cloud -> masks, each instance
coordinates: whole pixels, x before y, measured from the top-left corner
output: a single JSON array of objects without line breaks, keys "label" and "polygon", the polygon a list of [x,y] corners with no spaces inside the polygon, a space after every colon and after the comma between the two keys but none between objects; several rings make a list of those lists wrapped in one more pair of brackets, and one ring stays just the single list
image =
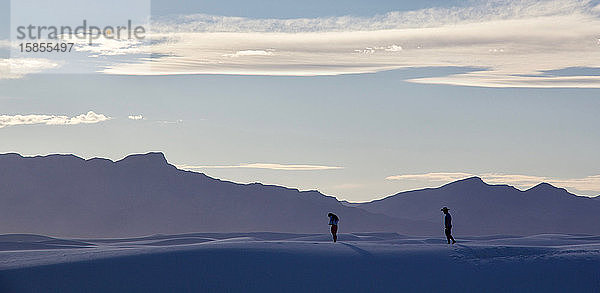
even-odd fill
[{"label": "cloud", "polygon": [[10,40],[2,39],[0,39],[0,49],[9,49],[11,48],[11,44]]},{"label": "cloud", "polygon": [[168,120],[159,120],[155,122],[157,122],[163,124],[178,124],[183,123],[183,120],[181,119],[179,119],[177,120],[172,121]]},{"label": "cloud", "polygon": [[147,54],[149,53],[147,45],[145,42],[134,39],[109,39],[102,37],[95,40],[93,46],[89,45],[88,39],[70,38],[69,42],[74,43],[73,49],[78,52],[85,52],[90,53],[92,57],[101,56],[115,56],[135,54]]},{"label": "cloud", "polygon": [[483,179],[485,182],[493,184],[506,184],[525,189],[532,187],[540,183],[544,182],[569,189],[573,189],[578,191],[593,192],[600,193],[600,175],[596,175],[579,178],[564,179],[548,177],[516,174],[502,174],[492,173],[480,174],[462,173],[458,172],[456,173],[437,173],[415,174],[411,174],[390,176],[386,178],[387,180],[422,181],[433,183],[446,183],[470,177],[477,176]]},{"label": "cloud", "polygon": [[[416,83],[487,87],[600,88],[600,76],[583,72],[572,72],[566,75],[549,75],[543,73],[569,68],[600,68],[600,7],[595,0],[522,0],[516,1],[474,0],[466,2],[471,6],[425,9],[410,11],[394,11],[370,17],[356,17],[352,16],[284,19],[256,19],[198,14],[162,16],[154,19],[144,41],[98,38],[93,47],[77,40],[74,50],[90,61],[85,63],[106,74],[141,75],[220,74],[308,76],[371,73],[402,68],[437,67],[453,67],[470,68],[468,72],[440,76],[412,78],[405,81]],[[0,59],[0,78],[19,78],[25,75],[59,67],[69,60],[52,60],[25,58]],[[0,41],[0,46],[6,46],[8,41]]]},{"label": "cloud", "polygon": [[[69,43],[73,43],[73,47],[68,47],[68,54],[46,53],[32,54],[31,52],[21,51],[22,40],[8,40],[0,39],[0,50],[5,49],[11,49],[9,58],[0,58],[0,79],[18,79],[30,74],[44,72],[54,68],[53,73],[95,73],[100,69],[104,69],[106,65],[121,62],[135,62],[141,58],[147,58],[151,57],[151,53],[150,46],[143,41],[135,40],[121,40],[102,38],[96,39],[94,45],[90,45],[86,39],[74,38],[68,38]],[[44,58],[28,58],[37,55],[44,55]],[[50,43],[55,42],[55,40],[45,40]],[[97,60],[89,59],[93,58]]]},{"label": "cloud", "polygon": [[241,17],[218,16],[202,14],[170,15],[153,19],[152,30],[157,33],[188,32],[210,33],[219,32],[239,33],[260,32],[295,33],[318,32],[371,31],[418,28],[439,27],[467,23],[472,23],[541,17],[551,17],[559,15],[574,14],[589,11],[596,14],[600,13],[599,6],[592,7],[592,1],[582,0],[542,0],[490,1],[481,0],[477,1],[469,1],[470,6],[444,8],[436,7],[411,11],[394,11],[369,17],[342,16],[334,17],[283,19],[253,19]]},{"label": "cloud", "polygon": [[361,188],[365,186],[364,184],[350,183],[345,183],[343,184],[335,185],[330,188],[337,189],[354,189]]},{"label": "cloud", "polygon": [[110,119],[110,117],[90,111],[85,114],[71,117],[59,115],[45,115],[41,114],[19,115],[0,115],[0,129],[7,126],[26,125],[34,125],[38,124],[49,125],[68,125],[87,124],[91,124],[105,121]]},{"label": "cloud", "polygon": [[128,119],[135,120],[140,120],[144,119],[143,115],[130,115],[129,114]]},{"label": "cloud", "polygon": [[293,171],[308,171],[325,170],[342,169],[343,167],[326,166],[318,165],[287,165],[283,164],[261,163],[252,163],[248,164],[232,165],[210,166],[204,166],[182,165],[177,165],[178,168],[183,169],[222,169],[239,168],[262,169],[278,170]]},{"label": "cloud", "polygon": [[269,56],[273,55],[273,54],[272,50],[242,50],[232,54],[224,54],[223,56],[229,57],[233,57],[252,56]]},{"label": "cloud", "polygon": [[[366,73],[403,68],[432,67],[460,67],[477,69],[470,72],[445,76],[410,79],[410,82],[420,83],[494,87],[577,87],[600,88],[600,76],[583,73],[565,76],[553,76],[539,73],[573,67],[600,67],[600,47],[598,31],[600,24],[600,9],[589,0],[524,1],[472,1],[473,5],[468,7],[434,8],[413,11],[393,12],[372,17],[340,17],[284,19],[261,19],[200,15],[184,15],[159,18],[153,22],[153,32],[147,35],[152,44],[146,49],[160,57],[142,59],[137,62],[118,62],[104,68],[103,73],[137,75],[207,74],[284,75],[300,76]],[[231,58],[248,56],[269,56],[269,58]]]},{"label": "cloud", "polygon": [[449,182],[458,180],[474,176],[474,175],[466,173],[429,173],[425,174],[416,174],[398,175],[386,177],[387,180],[424,180],[438,182]]},{"label": "cloud", "polygon": [[41,72],[45,70],[57,68],[61,65],[59,62],[41,58],[0,58],[0,79],[16,79],[21,78],[27,74]]},{"label": "cloud", "polygon": [[583,191],[587,191],[600,192],[600,175],[594,175],[592,176],[588,176],[583,178],[573,179],[557,179],[549,180],[549,183],[554,184],[568,188],[572,188]]},{"label": "cloud", "polygon": [[391,45],[383,49],[386,51],[389,52],[397,52],[402,51],[403,48],[400,46],[393,44],[395,45]]}]

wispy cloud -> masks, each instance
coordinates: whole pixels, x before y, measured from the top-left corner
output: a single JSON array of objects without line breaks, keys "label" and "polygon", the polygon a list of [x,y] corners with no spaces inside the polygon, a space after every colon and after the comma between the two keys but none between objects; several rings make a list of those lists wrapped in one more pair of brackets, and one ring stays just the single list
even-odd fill
[{"label": "wispy cloud", "polygon": [[160,120],[156,121],[157,123],[166,124],[179,124],[183,123],[183,120],[181,119],[177,119],[179,120]]},{"label": "wispy cloud", "polygon": [[235,57],[252,56],[269,56],[273,55],[273,50],[242,50],[236,52],[232,54],[225,54],[222,56],[228,57],[232,57],[237,58]]},{"label": "wispy cloud", "polygon": [[[471,6],[391,12],[371,17],[355,17],[351,16],[285,19],[256,19],[195,14],[191,15],[171,15],[154,19],[145,41],[121,41],[99,38],[94,46],[76,43],[75,51],[93,59],[99,71],[108,74],[139,75],[224,74],[308,76],[367,73],[404,68],[433,67],[466,67],[467,72],[432,77],[414,78],[406,81],[417,83],[491,87],[531,87],[548,88],[557,87],[600,88],[600,76],[582,71],[564,75],[553,75],[544,73],[567,68],[600,68],[600,6],[596,0],[523,0],[513,1],[475,0],[468,2]],[[0,59],[0,78],[18,78],[24,75],[58,67],[58,62],[39,59]]]},{"label": "wispy cloud", "polygon": [[[204,74],[293,75],[330,75],[373,72],[400,68],[423,67],[455,67],[476,68],[480,70],[446,76],[411,79],[410,82],[493,87],[600,87],[600,76],[581,74],[566,76],[544,75],[545,71],[576,67],[600,67],[600,46],[598,32],[600,25],[600,8],[593,1],[583,0],[524,0],[520,1],[474,1],[472,7],[436,8],[403,12],[393,12],[368,18],[346,17],[287,19],[254,19],[200,15],[187,15],[159,19],[153,23],[154,33],[148,37],[156,41],[147,49],[161,57],[126,63],[117,63],[106,68],[104,73],[141,75]],[[244,56],[269,57],[265,58],[231,58]]]},{"label": "wispy cloud", "polygon": [[128,119],[135,120],[140,120],[144,119],[143,115],[130,115],[129,114]]},{"label": "wispy cloud", "polygon": [[0,49],[9,49],[11,48],[11,44],[10,40],[2,39],[0,39]]},{"label": "wispy cloud", "polygon": [[583,0],[522,0],[508,1],[486,0],[474,0],[469,2],[470,6],[443,8],[435,7],[412,11],[394,11],[369,17],[344,16],[332,17],[281,19],[252,19],[248,18],[210,15],[203,14],[171,15],[154,19],[152,30],[159,33],[184,32],[224,32],[237,33],[260,32],[295,33],[318,32],[371,31],[435,27],[460,24],[468,22],[480,22],[530,18],[535,17],[550,17],[561,15],[578,13],[585,11],[600,13],[600,8],[593,1]]},{"label": "wispy cloud", "polygon": [[45,70],[52,69],[60,67],[59,62],[41,58],[0,58],[0,79],[14,79],[21,78],[28,74],[41,72]]},{"label": "wispy cloud", "polygon": [[133,39],[120,40],[114,39],[108,39],[103,37],[93,41],[95,42],[94,46],[89,46],[88,40],[76,38],[71,39],[70,42],[74,43],[74,50],[78,52],[86,52],[91,54],[90,57],[105,56],[115,56],[135,54],[143,54],[148,53],[146,44],[142,41]]},{"label": "wispy cloud", "polygon": [[474,175],[467,173],[428,173],[424,174],[413,174],[397,175],[386,177],[387,180],[424,180],[436,182],[448,182],[462,179],[474,176]]},{"label": "wispy cloud", "polygon": [[361,188],[365,186],[364,184],[352,183],[343,183],[345,184],[340,184],[332,186],[331,188],[336,189],[354,189]]},{"label": "wispy cloud", "polygon": [[177,165],[178,168],[183,169],[197,170],[200,169],[222,169],[239,168],[262,169],[278,170],[293,171],[304,171],[327,170],[342,169],[343,167],[328,166],[316,165],[294,165],[284,164],[262,163],[248,163],[250,164],[228,165],[197,166],[191,165]]},{"label": "wispy cloud", "polygon": [[483,179],[485,182],[493,184],[507,184],[515,186],[519,188],[529,188],[540,183],[544,182],[569,189],[573,189],[578,191],[593,192],[600,193],[600,175],[596,175],[579,178],[562,179],[558,178],[517,174],[500,174],[494,173],[476,174],[456,172],[456,173],[449,172],[447,173],[436,173],[414,174],[410,174],[390,176],[385,179],[389,180],[420,181],[431,183],[446,183],[470,177],[477,176]]},{"label": "wispy cloud", "polygon": [[49,125],[68,125],[87,124],[91,124],[105,121],[111,118],[102,114],[98,114],[92,111],[86,112],[88,113],[71,117],[62,115],[31,114],[27,115],[0,115],[0,128],[19,125],[34,125],[38,124]]}]

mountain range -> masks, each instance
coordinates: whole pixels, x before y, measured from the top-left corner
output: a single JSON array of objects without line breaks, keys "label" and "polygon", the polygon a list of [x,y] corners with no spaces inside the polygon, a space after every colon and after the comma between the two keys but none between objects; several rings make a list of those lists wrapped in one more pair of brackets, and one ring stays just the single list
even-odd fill
[{"label": "mountain range", "polygon": [[476,177],[458,181],[440,187],[404,192],[379,200],[366,203],[342,203],[335,198],[316,191],[300,191],[296,189],[257,183],[241,184],[212,178],[201,173],[181,170],[170,164],[162,153],[133,154],[117,161],[95,158],[86,160],[73,155],[54,155],[30,157],[10,153],[0,155],[0,233],[30,233],[66,237],[116,237],[195,232],[235,232],[262,231],[308,233],[324,233],[328,231],[326,213],[333,212],[340,216],[340,232],[384,231],[415,235],[437,235],[441,234],[442,206],[450,206],[456,235],[485,235],[496,234],[525,235],[545,233],[569,233],[600,234],[600,201],[574,195],[563,189],[543,183],[525,191],[505,185],[489,185]]},{"label": "mountain range", "polygon": [[488,185],[476,176],[450,183],[438,188],[430,188],[399,193],[379,200],[358,204],[349,205],[361,208],[371,212],[384,214],[393,217],[404,217],[416,220],[428,221],[436,217],[441,220],[440,207],[445,206],[450,208],[456,233],[461,233],[471,235],[503,234],[508,235],[525,235],[545,233],[569,233],[600,234],[600,227],[596,224],[600,222],[600,202],[589,197],[577,196],[568,192],[564,189],[555,187],[547,183],[541,183],[529,189],[523,191],[507,185]]}]

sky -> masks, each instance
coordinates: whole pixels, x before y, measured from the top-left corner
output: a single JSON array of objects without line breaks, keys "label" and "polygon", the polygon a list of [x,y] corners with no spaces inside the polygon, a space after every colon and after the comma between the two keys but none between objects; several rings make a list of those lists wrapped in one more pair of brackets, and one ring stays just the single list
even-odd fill
[{"label": "sky", "polygon": [[[599,117],[600,101],[600,9],[596,1],[344,1],[228,1],[134,2],[114,14],[100,9],[88,15],[84,7],[67,18],[75,24],[80,21],[80,14],[97,23],[123,23],[124,18],[142,19],[151,16],[145,40],[113,40],[98,38],[93,46],[76,39],[75,52],[29,55],[18,52],[14,26],[25,23],[46,24],[55,21],[30,0],[2,1],[0,32],[0,153],[15,152],[27,155],[70,153],[86,158],[103,157],[118,160],[129,154],[161,150],[171,164],[225,180],[283,185],[304,190],[315,189],[343,200],[366,201],[417,188],[434,187],[466,177],[479,176],[491,184],[508,184],[524,189],[545,181],[580,195],[600,195]],[[72,6],[91,3],[63,0]]]}]

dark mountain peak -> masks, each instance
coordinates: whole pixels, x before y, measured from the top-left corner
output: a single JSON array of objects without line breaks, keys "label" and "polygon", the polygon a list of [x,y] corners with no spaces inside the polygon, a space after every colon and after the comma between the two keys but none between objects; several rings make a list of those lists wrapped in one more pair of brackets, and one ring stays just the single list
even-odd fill
[{"label": "dark mountain peak", "polygon": [[530,188],[530,190],[533,189],[540,189],[557,188],[552,185],[548,183],[544,182],[540,183]]},{"label": "dark mountain peak", "polygon": [[99,158],[86,160],[73,156],[62,155],[24,158],[17,154],[0,156],[0,222],[4,233],[14,231],[24,233],[102,237],[112,237],[205,231],[231,232],[236,231],[276,231],[314,233],[322,230],[327,211],[334,212],[344,219],[344,231],[397,231],[409,226],[400,221],[394,221],[388,216],[372,214],[358,208],[343,206],[333,197],[323,195],[317,191],[304,191],[280,186],[257,183],[247,185],[212,178],[200,173],[180,171],[167,162],[164,154],[157,152],[131,155],[117,161]]},{"label": "dark mountain peak", "polygon": [[96,158],[92,158],[85,161],[89,163],[108,164],[114,163],[112,160],[104,158],[100,158],[94,157]]},{"label": "dark mountain peak", "polygon": [[0,154],[0,158],[23,158],[23,156],[17,153],[3,153],[5,154]]},{"label": "dark mountain peak", "polygon": [[6,163],[12,164],[16,164],[20,162],[26,162],[30,164],[48,165],[61,163],[72,164],[78,164],[85,161],[85,160],[77,156],[70,154],[54,154],[44,155],[26,156],[16,153],[6,153],[4,154],[0,154],[0,160]]},{"label": "dark mountain peak", "polygon": [[157,165],[155,166],[167,165],[168,163],[163,153],[161,152],[151,152],[144,154],[136,154],[130,155],[116,162],[117,164],[130,165],[141,165],[148,166]]},{"label": "dark mountain peak", "polygon": [[29,156],[24,156],[17,153],[10,153],[0,154],[0,160],[6,164],[19,164],[23,162],[27,164],[34,164],[38,166],[55,167],[59,166],[65,168],[71,168],[77,166],[108,166],[114,164],[121,166],[143,167],[144,168],[171,166],[167,161],[163,153],[159,152],[150,152],[143,154],[137,154],[129,155],[122,159],[114,162],[111,160],[103,158],[92,158],[87,160],[72,154],[56,154]]},{"label": "dark mountain peak", "polygon": [[5,154],[0,154],[0,162],[2,162],[4,164],[10,163],[23,159],[23,158],[24,157],[17,153],[3,153]]},{"label": "dark mountain peak", "polygon": [[457,182],[462,182],[474,184],[485,184],[483,180],[479,177],[475,176],[456,181]]},{"label": "dark mountain peak", "polygon": [[67,159],[81,161],[85,161],[82,158],[72,154],[48,154],[50,155],[41,156],[37,156],[33,157],[34,159],[39,158],[49,160],[58,160]]},{"label": "dark mountain peak", "polygon": [[567,191],[563,188],[559,188],[552,185],[548,183],[542,182],[537,185],[526,190],[526,192],[556,192],[558,191],[565,192]]},{"label": "dark mountain peak", "polygon": [[487,184],[479,177],[473,176],[475,177],[471,177],[464,179],[458,180],[447,184],[441,187],[478,187],[487,186]]}]

